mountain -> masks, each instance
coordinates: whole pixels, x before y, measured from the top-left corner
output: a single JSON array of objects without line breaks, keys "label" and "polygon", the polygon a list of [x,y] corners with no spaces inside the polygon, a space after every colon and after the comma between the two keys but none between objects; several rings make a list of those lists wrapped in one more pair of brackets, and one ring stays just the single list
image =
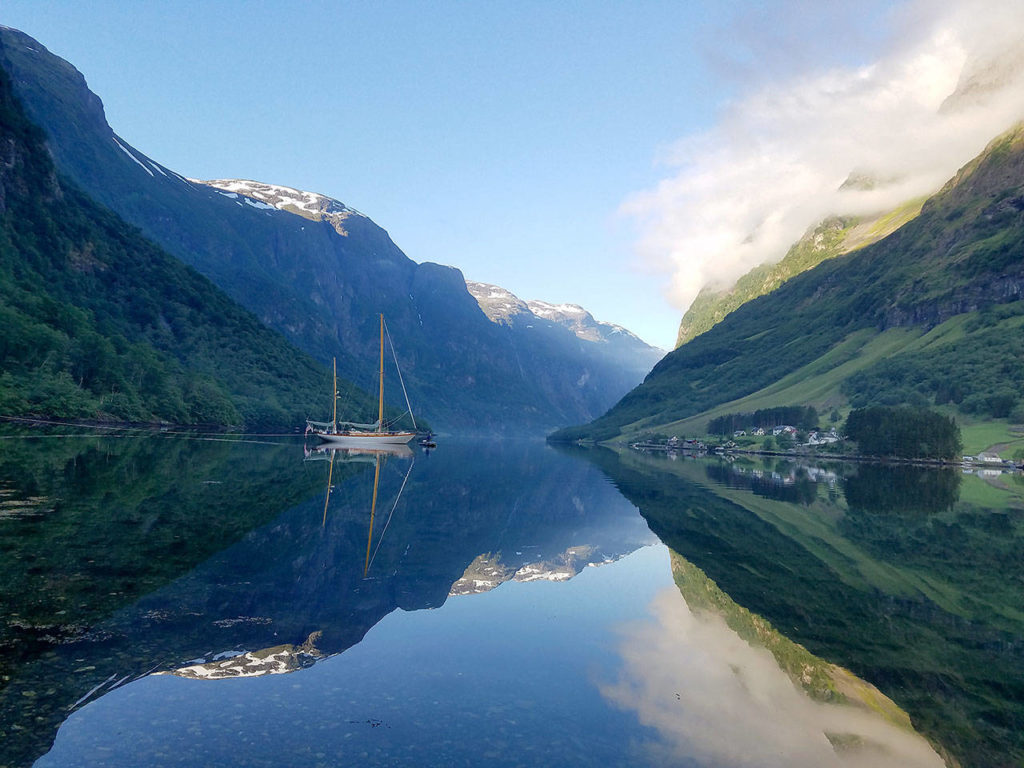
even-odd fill
[{"label": "mountain", "polygon": [[467,281],[467,288],[488,319],[502,328],[517,348],[517,354],[523,356],[539,345],[549,348],[555,357],[582,360],[578,382],[580,387],[592,387],[590,380],[603,376],[615,383],[610,392],[618,393],[601,407],[600,403],[604,396],[603,391],[594,388],[591,403],[602,412],[613,404],[614,400],[639,383],[664,354],[664,350],[649,345],[622,326],[596,320],[590,312],[575,304],[553,304],[536,300],[524,301],[505,289],[491,284]]},{"label": "mountain", "polygon": [[536,346],[488,320],[467,290],[462,273],[452,267],[411,261],[371,219],[328,197],[274,185],[228,180],[197,183],[155,162],[113,132],[105,120],[102,103],[71,64],[49,53],[41,44],[19,31],[4,28],[0,35],[7,48],[14,87],[32,118],[44,128],[56,166],[94,198],[116,212],[173,255],[198,270],[267,325],[324,364],[337,357],[340,374],[370,388],[375,378],[378,312],[386,315],[415,413],[426,417],[435,429],[468,433],[537,433],[595,417],[627,391],[637,381],[624,382],[620,371],[600,356],[590,356],[544,339]]},{"label": "mountain", "polygon": [[[677,347],[709,329],[727,314],[744,303],[772,291],[787,280],[827,259],[853,251],[887,236],[917,215],[926,197],[938,191],[934,189],[925,196],[904,201],[894,209],[869,215],[836,215],[828,217],[811,228],[790,249],[780,261],[759,265],[743,276],[730,288],[705,286],[685,313],[678,332]],[[938,113],[947,117],[990,106],[1003,95],[1019,91],[1024,80],[1024,46],[1015,40],[1007,43],[986,46],[984,50],[974,50],[964,63],[956,86],[938,108]],[[898,176],[882,177],[862,171],[853,171],[838,189],[855,193],[883,191],[903,180]]]},{"label": "mountain", "polygon": [[872,216],[830,216],[810,229],[786,254],[778,263],[759,265],[740,278],[732,288],[723,290],[710,287],[703,288],[682,317],[675,346],[680,346],[708,330],[723,319],[726,315],[748,301],[771,292],[792,277],[824,261],[868,245],[888,235],[919,214],[924,198],[919,198],[908,202],[891,211]]},{"label": "mountain", "polygon": [[[26,118],[5,73],[0,69],[0,318],[0,411],[9,416],[36,416],[188,424],[242,425],[248,428],[288,428],[299,422],[321,398],[325,373],[320,366],[231,300],[206,279],[142,237],[137,231],[56,174],[41,131]],[[370,412],[367,396],[344,387],[354,405]]]},{"label": "mountain", "polygon": [[740,306],[711,329],[668,354],[640,385],[592,425],[558,432],[556,439],[611,439],[621,434],[672,425],[691,416],[750,410],[765,405],[812,404],[828,407],[871,404],[951,405],[962,412],[990,418],[1017,414],[1024,394],[1024,302],[1020,302],[1024,284],[1024,130],[1020,124],[999,137],[924,204],[920,215],[875,244],[825,262],[787,281],[771,293]]}]

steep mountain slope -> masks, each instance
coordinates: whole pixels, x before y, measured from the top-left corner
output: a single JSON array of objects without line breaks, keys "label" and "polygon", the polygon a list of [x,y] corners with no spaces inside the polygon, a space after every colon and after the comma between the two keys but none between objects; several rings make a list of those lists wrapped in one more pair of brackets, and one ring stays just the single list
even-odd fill
[{"label": "steep mountain slope", "polygon": [[[1024,290],[1024,128],[1018,126],[997,139],[925,204],[920,215],[886,238],[859,251],[829,260],[781,285],[776,291],[739,307],[716,326],[666,356],[641,385],[604,416],[585,428],[563,430],[557,438],[611,439],[627,428],[667,424],[773,387],[791,386],[788,396],[776,393],[776,405],[795,397],[800,382],[814,376],[836,375],[834,383],[848,397],[860,396],[853,374],[873,375],[886,366],[901,366],[905,375],[915,382],[956,383],[963,400],[973,395],[986,400],[996,392],[1006,392],[1013,406],[1024,397],[1024,362],[1019,355],[1007,354],[1007,345],[1019,346],[1023,306],[1017,302]],[[947,392],[924,388],[905,391],[908,401],[948,402]],[[982,363],[962,353],[979,344],[986,350]],[[1001,333],[971,336],[999,325]],[[979,312],[977,324],[959,316]],[[942,377],[933,375],[940,361],[945,367]]]},{"label": "steep mountain slope", "polygon": [[[287,428],[299,422],[320,400],[326,375],[320,366],[236,304],[204,278],[140,236],[137,231],[57,177],[41,131],[28,121],[12,92],[7,74],[0,68],[0,369],[0,411],[5,415],[30,415]],[[348,392],[357,407],[368,401],[363,393]],[[0,65],[4,65],[4,48],[0,44]]]},{"label": "steep mountain slope", "polygon": [[89,91],[82,74],[29,37],[12,29],[0,29],[0,38],[7,43],[15,88],[32,117],[45,129],[56,165],[93,197],[114,210],[178,258],[196,268],[263,321],[323,363],[338,357],[339,371],[363,386],[371,386],[377,339],[376,315],[383,311],[393,332],[415,412],[428,418],[436,429],[473,433],[537,432],[595,417],[629,389],[613,367],[553,345],[522,348],[519,339],[487,319],[467,291],[460,271],[449,267],[411,262],[376,223],[325,196],[245,181],[245,194],[231,188],[232,180],[211,182],[225,188],[192,182],[151,160],[114,134],[106,122],[100,100]]},{"label": "steep mountain slope", "polygon": [[826,260],[852,251],[882,239],[919,214],[924,197],[906,203],[893,210],[877,216],[833,216],[822,221],[791,247],[783,259],[776,263],[758,266],[739,279],[731,289],[723,290],[707,287],[702,289],[681,320],[676,343],[678,347],[711,328],[729,313],[748,301],[771,292],[788,279],[809,269]]}]

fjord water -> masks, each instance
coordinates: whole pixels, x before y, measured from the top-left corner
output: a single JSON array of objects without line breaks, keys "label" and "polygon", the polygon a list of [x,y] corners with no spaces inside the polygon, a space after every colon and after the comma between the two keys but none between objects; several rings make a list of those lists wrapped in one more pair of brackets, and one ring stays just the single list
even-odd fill
[{"label": "fjord water", "polygon": [[446,442],[429,454],[376,458],[304,451],[303,446],[180,436],[10,437],[0,453],[0,633],[0,765],[471,765],[484,761],[496,765],[942,765],[936,750],[966,765],[1008,765],[1020,760],[1022,629],[1019,485],[948,475],[886,474],[885,470],[657,458],[599,450],[562,453],[536,442]]}]

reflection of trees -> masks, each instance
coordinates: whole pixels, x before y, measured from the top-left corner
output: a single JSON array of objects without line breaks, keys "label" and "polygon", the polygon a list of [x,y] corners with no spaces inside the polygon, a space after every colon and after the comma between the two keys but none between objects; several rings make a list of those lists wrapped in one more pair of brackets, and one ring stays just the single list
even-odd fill
[{"label": "reflection of trees", "polygon": [[844,490],[849,507],[859,511],[888,514],[932,514],[949,510],[958,501],[961,476],[956,470],[945,468],[934,468],[865,464],[858,466],[856,474],[844,477]]},{"label": "reflection of trees", "polygon": [[[761,616],[810,651],[876,684],[912,715],[918,730],[934,737],[963,765],[1007,765],[1024,757],[1024,682],[1019,674],[1024,658],[1024,630],[1019,611],[1023,561],[1020,556],[1020,531],[1024,531],[1024,510],[972,510],[960,502],[952,512],[936,515],[878,514],[853,509],[835,520],[834,537],[819,538],[816,532],[828,529],[832,508],[783,509],[780,503],[771,514],[757,514],[769,505],[722,492],[720,486],[681,476],[671,465],[629,452],[590,449],[582,454],[600,466],[641,513],[661,540],[700,569],[738,604]],[[847,553],[866,554],[853,571]],[[933,481],[956,485],[955,477],[932,476]],[[955,490],[946,489],[944,505],[956,500]],[[807,536],[791,523],[811,526]],[[862,582],[857,572],[868,573],[873,578]],[[859,477],[867,485],[870,476],[864,471]]]},{"label": "reflection of trees", "polygon": [[[249,531],[273,520],[285,509],[320,492],[323,474],[306,470],[296,458],[299,446],[171,438],[157,435],[49,438],[44,434],[25,439],[7,439],[0,454],[0,488],[16,513],[0,517],[0,679],[0,721],[14,737],[0,740],[0,765],[29,765],[52,741],[54,731],[77,699],[116,669],[118,678],[148,669],[166,655],[140,641],[140,629],[125,642],[103,625],[136,600],[162,589],[210,557],[244,538]],[[142,617],[138,626],[160,623],[158,618]]]}]

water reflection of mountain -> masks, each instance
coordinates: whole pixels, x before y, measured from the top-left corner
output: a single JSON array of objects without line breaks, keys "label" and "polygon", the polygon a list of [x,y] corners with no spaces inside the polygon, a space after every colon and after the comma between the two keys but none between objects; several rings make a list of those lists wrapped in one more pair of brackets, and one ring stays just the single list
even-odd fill
[{"label": "water reflection of mountain", "polygon": [[795,504],[759,495],[734,483],[718,484],[698,462],[675,462],[629,453],[593,450],[586,453],[638,507],[660,539],[701,569],[737,603],[767,619],[784,634],[817,655],[845,667],[879,687],[911,715],[916,727],[965,765],[999,766],[1019,763],[1024,757],[1024,652],[1024,558],[1020,557],[1024,525],[1024,511],[1013,505],[984,508],[962,501],[948,505],[954,484],[937,477],[938,489],[928,491],[930,514],[909,513],[894,501],[886,508],[858,509],[865,496],[847,499],[823,482],[811,503]]},{"label": "water reflection of mountain", "polygon": [[668,589],[655,597],[649,617],[622,628],[620,652],[625,662],[615,682],[602,687],[602,693],[623,708],[636,711],[642,721],[657,732],[657,738],[640,738],[637,748],[654,765],[738,766],[755,764],[761,768],[940,768],[944,761],[912,727],[909,716],[877,688],[811,653],[779,633],[769,622],[732,601],[698,568],[672,551],[671,567],[678,594]]},{"label": "water reflection of mountain", "polygon": [[[374,555],[364,578],[374,466],[342,462],[333,465],[333,488],[325,518],[324,501],[329,464],[302,461],[301,447],[167,441],[156,447],[149,441],[87,442],[78,453],[67,442],[59,455],[30,452],[3,476],[10,495],[37,500],[30,515],[2,520],[0,539],[12,565],[41,560],[29,592],[24,579],[13,579],[3,595],[8,612],[1,648],[6,681],[0,690],[1,764],[23,764],[47,749],[57,728],[72,710],[142,674],[228,660],[240,652],[252,652],[254,665],[296,667],[353,646],[381,618],[397,608],[413,610],[440,606],[479,555],[492,553],[519,569],[530,563],[554,562],[576,548],[586,548],[595,562],[612,559],[656,540],[628,502],[591,466],[557,454],[540,443],[472,444],[448,443],[427,457],[420,453],[382,540],[377,529],[371,542]],[[408,469],[408,459],[391,459],[381,469],[377,520],[381,528]],[[81,544],[59,553],[49,550],[81,537]],[[45,581],[66,574],[55,592]],[[20,641],[32,636],[30,653]]]}]

